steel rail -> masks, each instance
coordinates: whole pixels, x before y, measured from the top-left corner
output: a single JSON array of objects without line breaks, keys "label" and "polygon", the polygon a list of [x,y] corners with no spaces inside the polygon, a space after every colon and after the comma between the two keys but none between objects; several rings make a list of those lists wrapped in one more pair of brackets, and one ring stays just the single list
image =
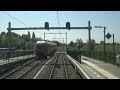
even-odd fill
[{"label": "steel rail", "polygon": [[1,77],[0,78],[0,79],[4,79],[17,71],[23,68],[33,62],[36,58],[35,58],[31,60],[23,64],[23,65],[16,68],[10,72]]},{"label": "steel rail", "polygon": [[18,77],[17,79],[20,79],[22,77],[31,70],[40,63],[37,63],[31,67]]},{"label": "steel rail", "polygon": [[56,55],[53,67],[52,68],[49,78],[50,79],[51,79],[54,71],[55,67],[59,54],[56,53]]},{"label": "steel rail", "polygon": [[66,61],[64,59],[64,53],[62,56],[62,60],[63,62],[65,75],[66,79],[69,79],[67,70],[66,65]]}]

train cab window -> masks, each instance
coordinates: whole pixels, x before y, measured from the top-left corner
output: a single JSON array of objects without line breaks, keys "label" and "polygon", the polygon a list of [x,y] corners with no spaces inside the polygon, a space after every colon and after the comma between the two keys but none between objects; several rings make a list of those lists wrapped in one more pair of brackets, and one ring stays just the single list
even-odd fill
[{"label": "train cab window", "polygon": [[36,45],[39,49],[40,48],[44,47],[44,44],[38,44]]}]

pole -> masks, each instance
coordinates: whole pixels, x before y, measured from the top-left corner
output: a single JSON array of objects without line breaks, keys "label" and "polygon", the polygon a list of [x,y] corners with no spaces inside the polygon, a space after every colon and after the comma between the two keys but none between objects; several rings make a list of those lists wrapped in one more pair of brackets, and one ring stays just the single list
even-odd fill
[{"label": "pole", "polygon": [[114,37],[114,33],[113,35],[113,48],[114,60],[114,64],[115,62],[115,48]]},{"label": "pole", "polygon": [[88,27],[89,37],[88,35],[89,39],[89,47],[88,52],[90,58],[91,56],[91,30],[90,25],[90,21],[88,21]]},{"label": "pole", "polygon": [[67,31],[66,33],[66,46],[67,44]]},{"label": "pole", "polygon": [[106,27],[104,27],[104,59],[106,62],[106,37],[105,39],[106,31]]},{"label": "pole", "polygon": [[11,56],[11,23],[9,21],[8,25],[8,29],[9,41],[9,50],[8,59],[8,61]]},{"label": "pole", "polygon": [[44,41],[45,39],[45,31],[44,33]]},{"label": "pole", "polygon": [[67,31],[66,33],[66,53],[67,51]]}]

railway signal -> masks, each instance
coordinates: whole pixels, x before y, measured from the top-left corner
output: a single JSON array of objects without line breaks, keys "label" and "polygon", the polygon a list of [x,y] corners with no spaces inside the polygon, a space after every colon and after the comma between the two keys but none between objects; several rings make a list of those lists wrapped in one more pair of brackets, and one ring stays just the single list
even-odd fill
[{"label": "railway signal", "polygon": [[[49,29],[53,30],[60,29],[64,30],[65,29],[70,29],[68,30],[73,29],[87,29],[88,31],[89,47],[88,52],[90,57],[91,55],[91,31],[92,27],[90,25],[90,21],[88,21],[88,26],[86,27],[72,27],[70,26],[70,22],[68,22],[66,23],[66,27],[49,27],[49,23],[47,22],[45,22],[45,27],[32,27],[18,28],[11,28],[11,27],[10,23],[11,24],[9,21],[9,27],[7,28],[8,32],[10,32],[13,30],[33,30],[34,29],[35,30],[40,29],[40,30],[44,29],[49,30]],[[10,39],[12,38],[9,38],[9,50],[11,47],[11,40]],[[67,42],[67,32],[66,34],[66,44]],[[10,49],[9,52],[11,52]],[[9,34],[10,37],[10,33]],[[45,36],[44,35],[44,37],[45,37]]]},{"label": "railway signal", "polygon": [[49,23],[47,22],[45,22],[45,29],[49,30]]},{"label": "railway signal", "polygon": [[69,31],[70,29],[70,22],[67,22],[66,25],[66,27]]}]

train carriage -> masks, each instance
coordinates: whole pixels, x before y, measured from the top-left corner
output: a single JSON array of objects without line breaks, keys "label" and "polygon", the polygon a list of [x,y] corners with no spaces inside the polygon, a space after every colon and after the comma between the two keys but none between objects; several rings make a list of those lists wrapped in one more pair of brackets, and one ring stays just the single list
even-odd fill
[{"label": "train carriage", "polygon": [[47,41],[37,41],[36,45],[35,46],[36,55],[40,58],[43,57],[49,56],[53,54],[56,50],[57,48],[57,44]]}]

